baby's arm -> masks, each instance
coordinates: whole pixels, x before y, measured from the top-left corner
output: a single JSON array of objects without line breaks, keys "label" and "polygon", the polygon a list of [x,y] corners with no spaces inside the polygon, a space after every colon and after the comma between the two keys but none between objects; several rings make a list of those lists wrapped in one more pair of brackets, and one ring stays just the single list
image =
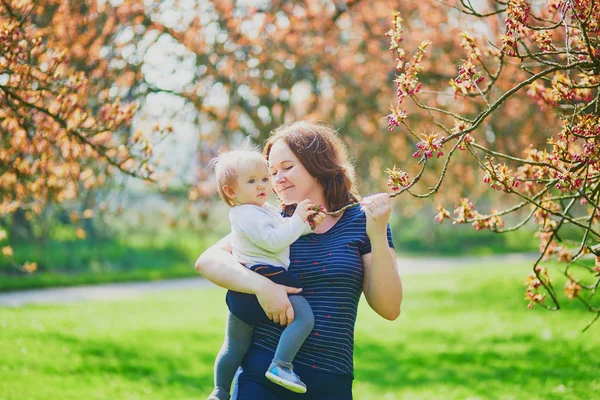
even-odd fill
[{"label": "baby's arm", "polygon": [[299,213],[295,213],[292,217],[288,218],[282,226],[278,226],[274,216],[272,217],[259,208],[254,206],[238,206],[231,215],[231,223],[252,241],[257,246],[269,252],[276,253],[283,251],[304,234],[310,232],[310,228],[305,218],[304,220]]},{"label": "baby's arm", "polygon": [[299,293],[301,289],[294,288],[276,284],[267,278],[239,264],[232,254],[231,236],[229,235],[203,252],[196,262],[195,267],[206,279],[224,288],[244,293],[255,294],[261,306],[264,310],[268,318],[283,326],[289,325],[294,319],[294,311],[287,295]]}]

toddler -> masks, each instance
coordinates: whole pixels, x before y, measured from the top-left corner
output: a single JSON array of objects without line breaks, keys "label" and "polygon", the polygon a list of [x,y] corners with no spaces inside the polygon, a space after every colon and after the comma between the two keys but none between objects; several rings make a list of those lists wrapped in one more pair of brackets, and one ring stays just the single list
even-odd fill
[{"label": "toddler", "polygon": [[[277,208],[266,202],[271,188],[267,162],[259,152],[250,150],[238,150],[220,154],[213,162],[219,191],[222,198],[231,208],[229,215],[232,239],[232,252],[241,264],[279,284],[294,287],[302,287],[294,275],[288,272],[289,262],[289,246],[302,235],[312,233],[308,218],[314,214],[313,223],[318,225],[324,217],[324,213],[317,213],[307,199],[299,203],[292,217],[284,219]],[[226,301],[229,309],[225,339],[215,362],[215,387],[208,400],[226,400],[230,398],[230,387],[236,372],[251,344],[254,326],[268,320],[255,295],[227,291]],[[283,330],[274,358],[265,375],[271,381],[297,393],[306,393],[307,387],[294,372],[292,362],[299,349],[314,327],[314,317],[308,301],[302,295],[290,295],[289,299],[294,309],[295,319]]]}]

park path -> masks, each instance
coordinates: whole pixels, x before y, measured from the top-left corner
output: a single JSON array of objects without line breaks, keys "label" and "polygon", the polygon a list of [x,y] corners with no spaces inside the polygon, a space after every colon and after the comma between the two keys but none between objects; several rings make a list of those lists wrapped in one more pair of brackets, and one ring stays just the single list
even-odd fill
[{"label": "park path", "polygon": [[[91,301],[133,298],[140,295],[166,291],[196,290],[217,286],[206,280],[199,277],[193,278],[173,279],[149,282],[131,282],[44,289],[38,289],[4,293],[0,293],[0,307],[18,307],[28,304],[65,304],[82,301]],[[430,274],[447,271],[451,269],[480,264],[483,268],[487,264],[505,264],[521,263],[533,260],[538,255],[527,253],[479,257],[475,256],[463,257],[416,257],[398,256],[398,264],[401,274]]]}]

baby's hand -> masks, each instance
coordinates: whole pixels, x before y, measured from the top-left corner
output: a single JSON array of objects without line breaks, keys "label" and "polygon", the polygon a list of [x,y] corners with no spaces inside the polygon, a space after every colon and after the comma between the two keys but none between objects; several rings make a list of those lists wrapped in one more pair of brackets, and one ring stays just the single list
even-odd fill
[{"label": "baby's hand", "polygon": [[326,216],[325,211],[326,211],[324,207],[320,205],[315,205],[317,206],[313,206],[313,208],[316,212],[316,213],[308,217],[308,222],[310,225],[312,230],[314,231],[317,226],[324,221],[324,220]]},{"label": "baby's hand", "polygon": [[299,216],[302,220],[302,221],[306,222],[310,216],[316,213],[316,211],[310,203],[308,199],[306,200],[301,201],[303,202],[298,203],[295,211],[294,214]]}]

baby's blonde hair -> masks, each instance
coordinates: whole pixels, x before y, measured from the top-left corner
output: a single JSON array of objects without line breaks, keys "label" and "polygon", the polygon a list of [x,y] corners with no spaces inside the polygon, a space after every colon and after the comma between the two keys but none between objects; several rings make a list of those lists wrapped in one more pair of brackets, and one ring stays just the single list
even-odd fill
[{"label": "baby's blonde hair", "polygon": [[233,207],[237,204],[223,192],[223,186],[227,185],[235,187],[238,171],[242,168],[256,168],[260,166],[268,166],[267,161],[263,155],[254,147],[250,146],[246,146],[242,149],[225,152],[220,154],[210,162],[210,166],[214,168],[217,182],[217,188],[221,197],[229,207]]}]

